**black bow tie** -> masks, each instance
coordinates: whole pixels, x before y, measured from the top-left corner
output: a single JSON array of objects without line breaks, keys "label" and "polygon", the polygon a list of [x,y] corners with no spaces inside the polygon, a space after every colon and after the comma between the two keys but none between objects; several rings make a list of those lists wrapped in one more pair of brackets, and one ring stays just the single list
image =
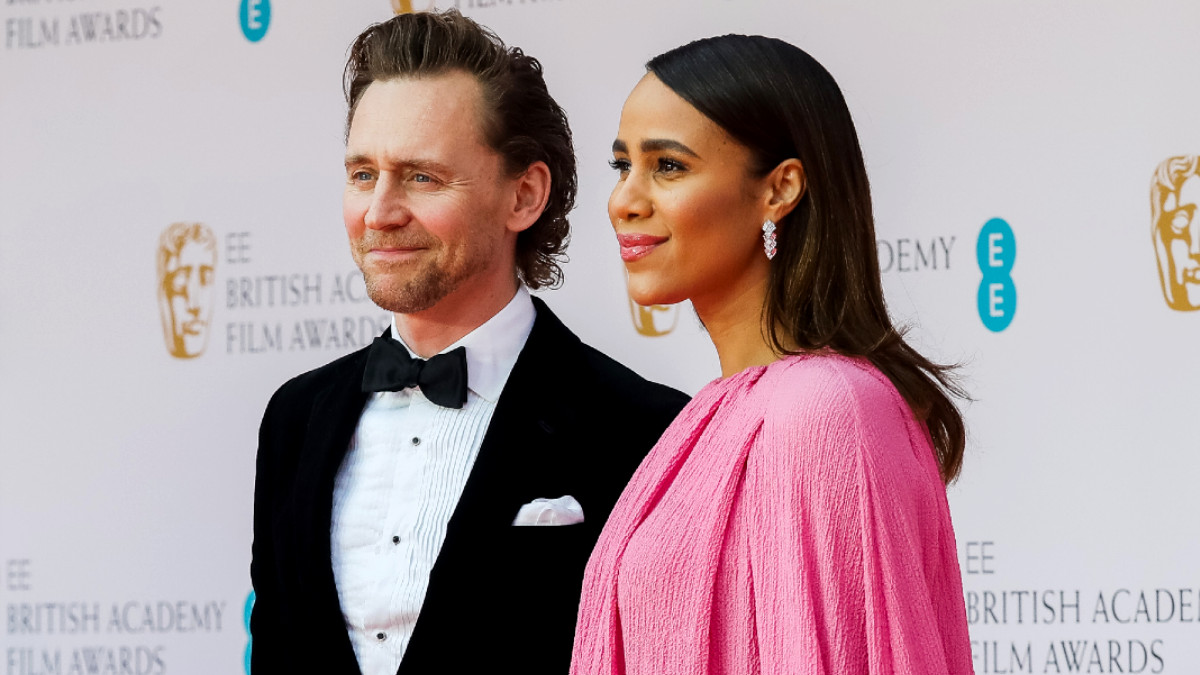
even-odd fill
[{"label": "black bow tie", "polygon": [[399,391],[409,387],[419,386],[423,394],[432,402],[442,407],[461,409],[466,401],[468,388],[465,348],[459,347],[447,353],[436,355],[427,360],[413,358],[402,343],[389,337],[376,337],[369,350],[362,386],[363,392]]}]

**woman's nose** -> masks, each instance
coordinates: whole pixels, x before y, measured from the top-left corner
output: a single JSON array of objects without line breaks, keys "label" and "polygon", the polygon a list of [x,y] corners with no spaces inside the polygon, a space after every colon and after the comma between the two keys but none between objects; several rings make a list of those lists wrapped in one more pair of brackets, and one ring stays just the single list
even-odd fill
[{"label": "woman's nose", "polygon": [[631,221],[648,217],[653,211],[653,205],[645,186],[641,180],[631,174],[619,182],[614,188],[609,201],[609,211],[610,219],[615,223],[619,221]]}]

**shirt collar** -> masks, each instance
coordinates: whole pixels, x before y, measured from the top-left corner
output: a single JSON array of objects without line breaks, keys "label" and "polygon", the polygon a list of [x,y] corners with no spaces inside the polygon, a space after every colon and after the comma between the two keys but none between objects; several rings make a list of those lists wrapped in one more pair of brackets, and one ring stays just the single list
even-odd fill
[{"label": "shirt collar", "polygon": [[[494,403],[499,397],[532,329],[536,316],[536,311],[526,287],[520,286],[511,301],[495,315],[440,353],[445,353],[461,346],[466,348],[468,387],[479,396]],[[414,358],[418,358],[400,337],[393,313],[391,330],[392,337],[401,343]]]}]

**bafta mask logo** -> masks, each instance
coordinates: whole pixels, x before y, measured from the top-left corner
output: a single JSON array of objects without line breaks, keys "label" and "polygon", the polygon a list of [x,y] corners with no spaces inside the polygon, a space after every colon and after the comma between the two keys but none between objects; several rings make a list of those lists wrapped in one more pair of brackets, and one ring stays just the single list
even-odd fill
[{"label": "bafta mask logo", "polygon": [[629,301],[634,327],[639,334],[648,337],[658,337],[667,335],[675,329],[678,321],[678,305],[655,305],[643,306],[638,304],[630,298]]},{"label": "bafta mask logo", "polygon": [[[425,5],[423,8],[419,7],[414,7],[414,0],[390,0],[392,8],[395,14],[405,14],[426,11],[435,11],[436,0],[425,0]],[[417,0],[418,3],[422,0]]]},{"label": "bafta mask logo", "polygon": [[185,359],[200,356],[206,348],[215,298],[215,269],[217,258],[217,241],[212,231],[205,225],[198,223],[175,223],[164,230],[160,238],[157,252],[158,300],[165,341],[169,353],[176,358]]},{"label": "bafta mask logo", "polygon": [[1171,157],[1158,166],[1151,188],[1152,237],[1158,264],[1160,282],[1167,305],[1177,311],[1200,311],[1200,216],[1200,155]]}]

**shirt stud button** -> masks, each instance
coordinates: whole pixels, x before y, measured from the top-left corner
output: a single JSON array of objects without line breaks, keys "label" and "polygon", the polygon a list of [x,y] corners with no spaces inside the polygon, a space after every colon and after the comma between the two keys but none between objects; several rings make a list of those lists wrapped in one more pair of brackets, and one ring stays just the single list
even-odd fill
[{"label": "shirt stud button", "polygon": [[412,445],[417,446],[419,446],[422,440],[418,437],[413,437],[411,440]]},{"label": "shirt stud button", "polygon": [[395,544],[399,544],[400,542],[400,538],[398,535],[392,537],[392,543]]},{"label": "shirt stud button", "polygon": [[383,632],[379,632],[376,636],[377,640],[381,641],[381,642],[386,640],[387,636],[387,634]]}]

